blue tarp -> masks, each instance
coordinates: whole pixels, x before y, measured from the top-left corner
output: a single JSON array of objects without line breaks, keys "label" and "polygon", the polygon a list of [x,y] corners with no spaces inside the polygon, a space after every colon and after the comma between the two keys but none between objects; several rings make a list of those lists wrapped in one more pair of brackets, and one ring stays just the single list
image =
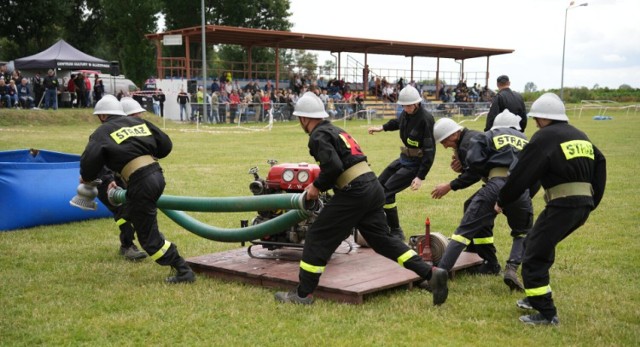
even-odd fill
[{"label": "blue tarp", "polygon": [[27,228],[42,225],[57,224],[88,219],[110,217],[111,212],[98,201],[98,209],[94,211],[86,211],[70,205],[69,201],[76,194],[76,190],[79,183],[79,155],[41,150],[25,149],[0,152],[0,231]]}]

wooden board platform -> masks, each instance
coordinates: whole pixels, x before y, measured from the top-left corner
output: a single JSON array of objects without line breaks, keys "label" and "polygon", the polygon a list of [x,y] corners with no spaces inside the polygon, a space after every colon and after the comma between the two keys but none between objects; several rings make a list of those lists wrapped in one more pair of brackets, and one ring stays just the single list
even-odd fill
[{"label": "wooden board platform", "polygon": [[[400,266],[395,262],[375,253],[372,249],[355,246],[349,254],[334,253],[320,279],[319,285],[314,293],[314,297],[354,304],[362,304],[366,295],[398,287],[411,289],[414,282],[420,279],[415,273]],[[270,288],[290,289],[296,286],[298,282],[299,261],[293,260],[262,259],[252,258],[247,254],[247,247],[228,251],[188,258],[187,262],[195,272],[208,276]],[[281,249],[273,251],[269,251],[259,246],[254,246],[252,250],[254,255],[270,255],[277,254],[288,258],[301,259],[301,249]],[[457,270],[482,263],[480,258],[475,254],[463,252],[453,270]],[[337,252],[345,252],[347,247],[342,245]]]}]

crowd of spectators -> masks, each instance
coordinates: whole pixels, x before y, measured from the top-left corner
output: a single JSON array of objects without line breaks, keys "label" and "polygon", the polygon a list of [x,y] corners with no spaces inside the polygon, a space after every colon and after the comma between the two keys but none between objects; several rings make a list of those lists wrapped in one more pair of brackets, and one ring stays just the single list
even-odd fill
[{"label": "crowd of spectators", "polygon": [[95,73],[92,83],[90,76],[86,76],[81,72],[59,79],[51,68],[43,78],[39,71],[31,78],[24,77],[21,72],[17,69],[9,73],[6,65],[1,65],[0,70],[0,107],[24,109],[39,108],[50,109],[57,109],[59,105],[63,107],[91,108],[104,95],[105,91],[102,79]]}]

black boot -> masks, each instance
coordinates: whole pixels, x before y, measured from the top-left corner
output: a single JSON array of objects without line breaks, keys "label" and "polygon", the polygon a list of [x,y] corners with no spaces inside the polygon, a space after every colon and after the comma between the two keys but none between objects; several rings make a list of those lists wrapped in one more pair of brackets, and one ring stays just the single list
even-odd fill
[{"label": "black boot", "polygon": [[175,274],[169,277],[164,280],[168,283],[174,284],[179,283],[190,283],[195,281],[196,279],[194,272],[192,270],[187,264],[183,257],[179,257],[171,266]]}]

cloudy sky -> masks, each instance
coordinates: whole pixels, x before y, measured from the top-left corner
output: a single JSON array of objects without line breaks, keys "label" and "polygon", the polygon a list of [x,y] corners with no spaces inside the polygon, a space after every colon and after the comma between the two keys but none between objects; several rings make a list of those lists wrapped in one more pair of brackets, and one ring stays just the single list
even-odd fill
[{"label": "cloudy sky", "polygon": [[[495,78],[502,74],[509,74],[513,89],[522,91],[526,82],[533,82],[539,89],[560,88],[565,16],[570,0],[384,0],[380,1],[330,0],[291,0],[293,32],[338,36],[345,36],[413,42],[510,49],[515,53],[490,57],[490,86],[495,88]],[[640,0],[576,0],[576,5],[587,2],[588,6],[571,8],[568,12],[564,77],[564,87],[592,87],[597,84],[601,87],[618,88],[622,83],[640,89]],[[382,68],[410,69],[410,58],[370,55],[367,59],[371,69]],[[486,57],[465,60],[465,72],[484,72],[486,65]],[[435,60],[414,58],[415,70],[435,70]],[[459,64],[444,58],[441,62],[441,71],[459,71]],[[318,54],[320,63],[334,59],[329,53],[313,52]],[[364,62],[364,55],[349,53],[355,59]],[[346,53],[342,53],[342,63],[346,62]]]}]

